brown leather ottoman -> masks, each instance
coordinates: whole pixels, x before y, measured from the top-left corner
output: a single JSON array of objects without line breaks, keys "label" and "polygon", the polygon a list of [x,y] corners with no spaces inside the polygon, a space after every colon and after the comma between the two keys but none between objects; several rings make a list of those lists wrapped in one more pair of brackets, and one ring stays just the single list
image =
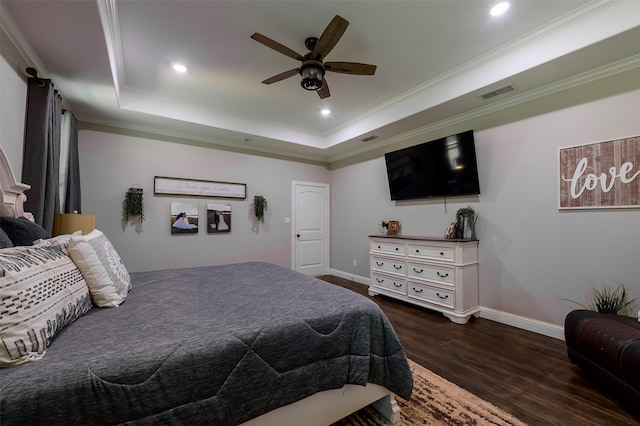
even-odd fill
[{"label": "brown leather ottoman", "polygon": [[575,310],[566,315],[564,332],[569,359],[583,369],[585,373],[607,388],[620,400],[637,411],[640,406],[640,324],[636,318],[621,316],[613,314],[604,314],[586,310]]}]

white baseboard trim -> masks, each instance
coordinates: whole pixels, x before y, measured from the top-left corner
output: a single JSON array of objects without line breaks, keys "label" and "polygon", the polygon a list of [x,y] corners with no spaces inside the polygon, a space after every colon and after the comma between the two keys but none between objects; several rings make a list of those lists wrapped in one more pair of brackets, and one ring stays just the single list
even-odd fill
[{"label": "white baseboard trim", "polygon": [[518,328],[561,340],[564,340],[564,328],[565,327],[517,315],[481,306],[480,309],[479,317],[491,320]]},{"label": "white baseboard trim", "polygon": [[327,274],[352,281],[368,286],[370,285],[370,280],[369,278],[356,275],[333,269],[330,268],[327,272]]},{"label": "white baseboard trim", "polygon": [[[487,319],[550,337],[564,341],[564,327],[559,325],[552,324],[537,320],[481,306],[478,316]],[[327,272],[328,275],[331,275],[369,286],[370,284],[370,278],[359,276],[330,268]]]}]

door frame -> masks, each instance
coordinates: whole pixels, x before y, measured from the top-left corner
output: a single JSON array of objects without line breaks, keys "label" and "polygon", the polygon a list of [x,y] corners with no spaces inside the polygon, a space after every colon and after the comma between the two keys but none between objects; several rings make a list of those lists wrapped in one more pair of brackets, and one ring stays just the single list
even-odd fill
[{"label": "door frame", "polygon": [[326,233],[326,242],[323,255],[326,260],[326,264],[323,267],[323,274],[327,274],[330,267],[330,198],[331,194],[330,189],[330,184],[326,183],[292,180],[292,201],[291,240],[291,269],[297,271],[296,266],[296,249],[297,239],[296,235],[298,227],[296,213],[297,202],[296,195],[296,186],[300,185],[307,186],[317,186],[324,187],[327,192],[327,198],[322,213],[326,219],[327,232]]}]

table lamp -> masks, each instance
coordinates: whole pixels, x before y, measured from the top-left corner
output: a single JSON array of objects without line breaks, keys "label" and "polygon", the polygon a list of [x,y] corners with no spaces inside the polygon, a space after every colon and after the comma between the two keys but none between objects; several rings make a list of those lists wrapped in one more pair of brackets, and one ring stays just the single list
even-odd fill
[{"label": "table lamp", "polygon": [[86,235],[95,229],[95,215],[89,214],[82,214],[76,213],[54,214],[52,236],[56,236],[66,234],[71,234],[81,229],[83,235]]}]

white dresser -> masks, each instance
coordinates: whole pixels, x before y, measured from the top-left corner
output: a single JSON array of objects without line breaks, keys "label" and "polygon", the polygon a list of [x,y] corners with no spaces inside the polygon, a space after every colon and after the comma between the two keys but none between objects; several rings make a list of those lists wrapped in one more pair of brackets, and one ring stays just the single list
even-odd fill
[{"label": "white dresser", "polygon": [[479,312],[478,297],[478,240],[449,240],[441,238],[397,235],[387,236],[370,236],[370,271],[371,283],[368,293],[373,296],[380,294],[388,296],[443,313],[447,317],[452,321],[459,324],[466,324],[470,317]]}]

